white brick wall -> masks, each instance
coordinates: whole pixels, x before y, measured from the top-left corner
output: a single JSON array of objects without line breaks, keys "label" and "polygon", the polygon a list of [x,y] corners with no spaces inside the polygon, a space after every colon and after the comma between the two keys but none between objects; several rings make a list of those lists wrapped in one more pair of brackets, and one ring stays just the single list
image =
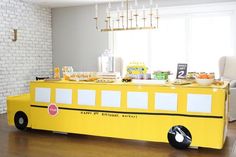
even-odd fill
[{"label": "white brick wall", "polygon": [[[29,92],[29,82],[35,79],[36,76],[52,76],[52,42],[51,9],[42,7],[24,2],[21,0],[0,0],[0,113],[6,112],[6,96],[12,95],[16,95]],[[12,36],[12,29],[18,29],[18,39],[15,43],[11,40]]]}]

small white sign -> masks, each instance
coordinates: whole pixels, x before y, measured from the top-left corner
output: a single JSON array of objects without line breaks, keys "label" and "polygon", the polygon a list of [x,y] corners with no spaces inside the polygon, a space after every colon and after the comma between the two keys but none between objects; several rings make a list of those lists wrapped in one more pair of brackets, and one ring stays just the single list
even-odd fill
[{"label": "small white sign", "polygon": [[119,91],[102,91],[102,106],[107,107],[120,107],[121,101],[121,92]]},{"label": "small white sign", "polygon": [[35,88],[35,102],[42,102],[49,103],[50,101],[51,89],[49,88]]},{"label": "small white sign", "polygon": [[96,100],[96,91],[94,90],[78,90],[78,104],[81,105],[91,106],[95,106]]},{"label": "small white sign", "polygon": [[178,101],[177,94],[173,93],[155,93],[155,109],[160,110],[166,110],[173,111],[177,111],[177,107]]},{"label": "small white sign", "polygon": [[56,89],[56,103],[65,104],[72,104],[72,89]]},{"label": "small white sign", "polygon": [[128,108],[143,109],[148,109],[148,93],[146,92],[128,92],[127,95],[127,104]]},{"label": "small white sign", "polygon": [[190,112],[196,112],[211,113],[212,107],[212,95],[202,94],[188,94],[187,99],[188,99],[187,102],[187,111]]}]

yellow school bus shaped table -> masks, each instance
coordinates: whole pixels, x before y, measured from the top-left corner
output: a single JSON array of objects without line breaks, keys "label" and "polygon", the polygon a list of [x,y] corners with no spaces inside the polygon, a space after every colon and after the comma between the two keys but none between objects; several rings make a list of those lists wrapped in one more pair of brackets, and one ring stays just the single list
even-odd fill
[{"label": "yellow school bus shaped table", "polygon": [[99,83],[60,81],[36,81],[30,83],[30,94],[8,97],[7,103],[8,119],[9,125],[15,125],[18,129],[23,130],[28,127],[35,129],[92,135],[118,138],[150,141],[159,142],[168,142],[176,148],[183,149],[189,146],[213,148],[218,149],[222,148],[226,137],[228,118],[228,82],[221,86],[201,86],[194,84],[190,85],[176,86],[170,84],[160,85],[156,84],[134,83],[113,83],[109,84],[103,83]]}]

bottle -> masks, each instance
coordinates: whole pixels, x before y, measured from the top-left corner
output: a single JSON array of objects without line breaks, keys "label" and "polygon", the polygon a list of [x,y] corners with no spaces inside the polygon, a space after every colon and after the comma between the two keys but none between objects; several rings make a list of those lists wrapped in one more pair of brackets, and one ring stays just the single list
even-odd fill
[{"label": "bottle", "polygon": [[60,79],[60,70],[59,66],[56,66],[54,69],[54,79]]},{"label": "bottle", "polygon": [[107,70],[109,72],[115,72],[115,63],[114,54],[112,53],[110,49],[108,49],[106,53],[107,53],[108,63],[107,67],[108,65]]}]

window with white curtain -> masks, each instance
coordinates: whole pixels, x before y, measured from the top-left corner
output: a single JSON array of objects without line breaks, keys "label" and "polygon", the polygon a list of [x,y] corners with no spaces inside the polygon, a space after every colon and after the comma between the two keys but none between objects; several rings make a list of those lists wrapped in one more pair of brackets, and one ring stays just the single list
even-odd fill
[{"label": "window with white curtain", "polygon": [[124,71],[127,64],[132,61],[143,62],[149,67],[150,72],[157,70],[169,70],[176,73],[177,63],[188,63],[188,71],[203,72],[215,72],[218,76],[218,61],[221,56],[235,55],[235,48],[236,40],[235,42],[236,30],[235,24],[236,16],[236,3],[232,3],[235,5],[226,4],[228,5],[211,5],[203,6],[205,5],[178,7],[172,7],[160,9],[160,13],[159,28],[155,30],[142,30],[118,31],[110,34],[112,38],[110,38],[115,55],[123,58],[124,64]]}]

